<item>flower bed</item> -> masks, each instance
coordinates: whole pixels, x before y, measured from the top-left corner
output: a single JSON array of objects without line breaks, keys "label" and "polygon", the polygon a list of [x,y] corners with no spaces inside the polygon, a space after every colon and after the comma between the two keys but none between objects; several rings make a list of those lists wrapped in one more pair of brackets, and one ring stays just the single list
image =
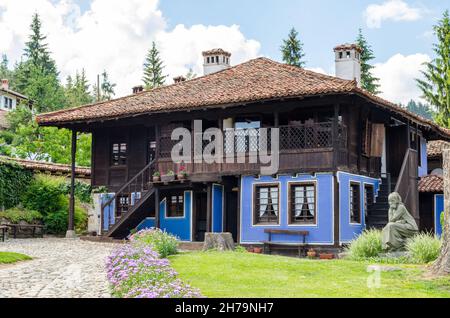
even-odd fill
[{"label": "flower bed", "polygon": [[116,250],[108,257],[106,265],[108,279],[112,286],[112,292],[113,296],[124,298],[197,298],[202,297],[199,291],[182,282],[178,277],[178,275],[171,267],[169,260],[159,258],[159,253],[155,251],[153,245],[147,245],[135,240],[129,244],[122,246]]}]

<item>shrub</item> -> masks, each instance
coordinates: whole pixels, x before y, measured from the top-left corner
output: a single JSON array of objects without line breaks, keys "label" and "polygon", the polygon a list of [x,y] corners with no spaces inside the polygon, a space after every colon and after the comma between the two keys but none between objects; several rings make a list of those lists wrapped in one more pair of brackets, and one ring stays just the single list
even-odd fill
[{"label": "shrub", "polygon": [[445,225],[445,212],[442,212],[440,216],[440,219],[441,229],[444,229]]},{"label": "shrub", "polygon": [[[23,195],[22,198],[22,202],[25,207],[29,209],[39,211],[42,215],[47,232],[54,234],[62,234],[67,230],[68,220],[69,198],[65,191],[63,186],[66,182],[65,178],[45,175],[37,175]],[[75,226],[77,233],[82,232],[86,229],[87,223],[87,213],[76,201],[75,208]]]},{"label": "shrub", "polygon": [[346,249],[349,254],[349,258],[356,260],[360,260],[365,259],[377,257],[382,251],[381,231],[377,230],[366,230],[357,238],[351,242],[349,247]]},{"label": "shrub", "polygon": [[433,261],[437,259],[440,253],[441,245],[442,243],[440,239],[430,234],[425,233],[421,233],[412,238],[407,241],[406,248],[412,261],[415,263],[425,264]]},{"label": "shrub", "polygon": [[130,237],[130,241],[135,242],[138,244],[150,245],[159,253],[160,258],[165,258],[170,255],[173,255],[177,253],[178,243],[178,239],[174,236],[168,233],[156,228],[150,229],[145,229],[138,232]]},{"label": "shrub", "polygon": [[[92,203],[92,196],[91,198],[92,189],[91,185],[85,182],[79,181],[80,180],[75,180],[75,197],[79,200],[84,203]],[[71,183],[70,182],[65,180],[64,182],[60,184],[60,187],[63,194],[70,194]]]},{"label": "shrub", "polygon": [[181,281],[177,277],[177,273],[171,268],[168,259],[158,259],[158,253],[154,251],[151,245],[146,246],[135,241],[131,244],[122,246],[113,252],[108,258],[106,263],[108,279],[112,286],[112,292],[115,297],[136,298],[188,298],[201,297],[200,293]]},{"label": "shrub", "polygon": [[18,224],[19,222],[24,221],[30,224],[32,224],[42,220],[42,216],[39,212],[31,210],[26,209],[22,207],[17,207],[15,208],[9,209],[3,212],[0,212],[0,219],[4,219],[14,224]]},{"label": "shrub", "polygon": [[16,206],[20,203],[20,199],[22,195],[32,181],[33,179],[33,173],[21,167],[14,163],[2,158],[0,161],[0,207],[7,209],[12,208]]},{"label": "shrub", "polygon": [[241,246],[236,246],[234,251],[238,253],[248,253],[247,249],[245,247]]}]

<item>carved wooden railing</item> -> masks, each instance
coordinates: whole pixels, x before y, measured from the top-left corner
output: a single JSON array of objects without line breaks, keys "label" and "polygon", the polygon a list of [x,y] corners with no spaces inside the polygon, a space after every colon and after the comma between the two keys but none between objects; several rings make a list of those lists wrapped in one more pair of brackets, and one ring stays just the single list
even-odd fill
[{"label": "carved wooden railing", "polygon": [[[333,136],[333,122],[322,122],[318,123],[279,126],[279,150],[282,151],[310,150],[328,148],[332,148],[336,145],[341,149],[347,149],[347,127],[342,124],[338,124],[337,131],[337,136]],[[260,130],[234,129],[233,131],[224,131],[224,154],[231,152],[251,152],[259,149]],[[159,158],[170,158],[172,147],[179,142],[171,140],[171,136],[166,134],[160,137]],[[234,134],[233,146],[228,146],[226,140],[229,133]],[[270,133],[268,133],[267,140],[268,149],[270,149],[271,141]],[[208,145],[208,141],[203,141],[202,150]],[[263,127],[269,129],[275,127]]]},{"label": "carved wooden railing", "polygon": [[414,218],[419,219],[418,206],[418,155],[417,151],[412,149],[408,149],[405,155],[404,159],[397,183],[394,191],[400,194],[406,207]]},{"label": "carved wooden railing", "polygon": [[[132,213],[134,208],[141,203],[141,201],[145,196],[145,194],[152,190],[153,186],[150,182],[154,172],[155,172],[156,160],[153,160],[131,179],[126,183],[110,198],[101,206],[102,229],[104,229],[104,224],[105,209],[109,208],[113,210],[114,216],[113,218],[115,223],[127,214]],[[110,229],[113,224],[111,222],[111,217],[108,217],[108,224],[107,228]]]}]

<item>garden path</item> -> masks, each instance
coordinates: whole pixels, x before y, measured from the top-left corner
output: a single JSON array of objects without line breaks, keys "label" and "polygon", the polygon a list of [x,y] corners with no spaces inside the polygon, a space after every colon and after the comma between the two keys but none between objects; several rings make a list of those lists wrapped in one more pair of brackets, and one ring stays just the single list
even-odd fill
[{"label": "garden path", "polygon": [[33,260],[19,263],[0,268],[0,298],[9,297],[68,298],[110,298],[109,288],[106,276],[105,265],[106,258],[117,245],[108,243],[87,242],[76,239],[75,240],[52,238],[43,239],[33,239],[11,240],[0,244],[0,251],[21,253],[33,257]]}]

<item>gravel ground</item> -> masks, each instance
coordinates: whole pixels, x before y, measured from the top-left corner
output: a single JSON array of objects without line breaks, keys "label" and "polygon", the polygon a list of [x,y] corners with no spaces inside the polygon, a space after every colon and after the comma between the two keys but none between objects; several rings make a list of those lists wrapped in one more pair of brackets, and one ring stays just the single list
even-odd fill
[{"label": "gravel ground", "polygon": [[117,244],[88,242],[77,239],[73,240],[50,238],[38,239],[10,240],[4,243],[0,242],[0,251],[21,253],[33,257],[33,260],[0,267],[0,298],[13,298],[17,297],[24,298],[34,297],[43,298],[106,298],[110,297],[105,268],[105,259],[116,246]]}]

